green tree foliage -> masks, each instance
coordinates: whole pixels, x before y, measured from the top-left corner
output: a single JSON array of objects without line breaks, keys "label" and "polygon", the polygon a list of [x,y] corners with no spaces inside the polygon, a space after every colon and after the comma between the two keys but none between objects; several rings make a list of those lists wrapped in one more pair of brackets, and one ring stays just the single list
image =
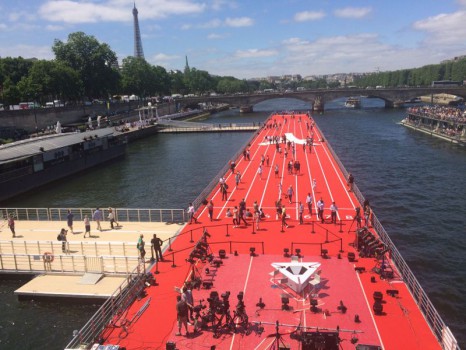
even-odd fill
[{"label": "green tree foliage", "polygon": [[65,63],[70,67],[77,71],[83,84],[84,95],[91,99],[95,97],[107,96],[117,91],[119,80],[119,75],[115,68],[117,64],[116,54],[112,51],[108,45],[99,43],[95,37],[89,36],[82,32],[70,33],[66,43],[56,39],[52,48],[57,60]]},{"label": "green tree foliage", "polygon": [[432,81],[443,80],[463,81],[466,80],[466,58],[456,60],[454,61],[448,61],[438,64],[432,65],[428,65],[418,68],[393,71],[382,72],[370,74],[358,78],[355,82],[356,85],[362,87],[369,86],[374,87],[379,85],[387,87],[410,86],[430,86]]},{"label": "green tree foliage", "polygon": [[11,78],[7,77],[3,82],[3,88],[2,92],[3,98],[3,104],[6,106],[18,104],[20,101],[20,95],[18,89],[11,79]]},{"label": "green tree foliage", "polygon": [[184,75],[181,71],[177,70],[173,71],[171,71],[169,75],[170,77],[171,92],[174,93],[178,93],[183,95],[187,94],[188,89],[185,83]]},{"label": "green tree foliage", "polygon": [[33,64],[33,59],[25,59],[21,57],[13,58],[7,57],[0,60],[0,85],[3,85],[6,79],[9,79],[11,84],[17,84],[23,77],[28,75],[30,69]]},{"label": "green tree foliage", "polygon": [[195,68],[191,68],[188,74],[185,73],[185,85],[187,86],[190,93],[198,94],[200,95],[210,91],[215,90],[216,86],[215,85],[215,80],[211,77],[207,71],[199,70]]},{"label": "green tree foliage", "polygon": [[248,90],[249,86],[245,80],[240,80],[236,78],[232,77],[221,77],[223,78],[219,78],[216,87],[216,91],[220,93],[227,94],[231,94],[243,92],[248,92]]},{"label": "green tree foliage", "polygon": [[33,88],[35,96],[39,96],[42,104],[55,99],[66,100],[77,100],[82,94],[82,84],[78,73],[73,69],[62,62],[53,60],[52,61],[42,60],[34,62],[28,77]]}]

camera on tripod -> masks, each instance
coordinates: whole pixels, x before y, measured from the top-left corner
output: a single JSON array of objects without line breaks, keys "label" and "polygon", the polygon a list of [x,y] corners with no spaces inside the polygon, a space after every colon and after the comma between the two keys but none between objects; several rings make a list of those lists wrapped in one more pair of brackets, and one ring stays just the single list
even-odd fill
[{"label": "camera on tripod", "polygon": [[204,300],[205,299],[201,299],[200,301],[199,299],[199,304],[194,306],[193,308],[193,312],[197,314],[201,314],[199,313],[207,307],[207,306],[202,304],[202,303]]}]

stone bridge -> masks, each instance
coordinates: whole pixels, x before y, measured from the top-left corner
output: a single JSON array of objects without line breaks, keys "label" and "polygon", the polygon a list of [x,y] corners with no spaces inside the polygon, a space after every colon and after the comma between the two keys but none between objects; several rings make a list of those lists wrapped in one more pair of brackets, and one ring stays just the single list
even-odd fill
[{"label": "stone bridge", "polygon": [[354,96],[364,96],[370,98],[378,98],[384,100],[386,108],[401,107],[403,103],[417,97],[443,93],[455,95],[466,99],[466,86],[460,86],[458,87],[418,87],[396,88],[373,88],[369,89],[351,88],[329,89],[320,89],[283,93],[285,92],[242,94],[229,95],[207,96],[182,98],[175,100],[182,107],[193,106],[203,102],[222,103],[226,103],[232,106],[241,107],[251,107],[263,101],[280,98],[295,98],[309,103],[315,111],[324,111],[326,103],[339,98]]}]

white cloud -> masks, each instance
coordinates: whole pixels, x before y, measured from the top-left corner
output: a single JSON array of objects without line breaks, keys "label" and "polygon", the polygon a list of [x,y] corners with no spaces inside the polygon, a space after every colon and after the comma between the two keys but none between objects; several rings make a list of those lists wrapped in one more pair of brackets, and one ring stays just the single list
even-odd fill
[{"label": "white cloud", "polygon": [[354,7],[347,7],[345,8],[338,9],[334,11],[335,16],[345,18],[357,18],[355,19],[363,18],[370,14],[373,10],[369,7],[356,8]]},{"label": "white cloud", "polygon": [[51,31],[59,31],[65,28],[63,26],[55,25],[48,25],[44,28],[46,28],[46,30]]},{"label": "white cloud", "polygon": [[210,40],[216,40],[225,38],[225,35],[215,34],[217,33],[210,33],[212,34],[208,34],[207,38]]},{"label": "white cloud", "polygon": [[180,59],[180,56],[176,55],[169,55],[162,53],[160,53],[153,56],[152,57],[151,61],[155,63],[157,65],[164,65],[169,64],[174,61],[176,61]]},{"label": "white cloud", "polygon": [[[87,2],[79,2],[76,0],[49,0],[40,7],[38,12],[41,17],[47,20],[55,22],[74,23],[93,23],[102,21],[107,22],[117,22],[132,21],[132,16],[131,12],[132,2],[123,0],[108,0],[97,3]],[[194,14],[203,12],[207,8],[205,4],[198,3],[187,0],[143,0],[138,2],[137,6],[140,20],[163,18],[173,15]]]},{"label": "white cloud", "polygon": [[217,28],[221,26],[222,25],[222,21],[219,19],[214,19],[212,20],[207,22],[200,25],[199,24],[199,28],[207,29],[212,28]]},{"label": "white cloud", "polygon": [[244,27],[251,26],[255,23],[251,18],[245,17],[239,18],[228,18],[223,21],[219,19],[213,19],[207,22],[196,25],[188,24],[184,24],[181,28],[185,30],[194,28],[206,29],[210,29],[222,27]]},{"label": "white cloud", "polygon": [[237,58],[259,58],[276,56],[277,55],[277,51],[272,49],[266,50],[252,49],[248,49],[250,50],[237,50],[234,56]]},{"label": "white cloud", "polygon": [[425,32],[430,36],[424,41],[430,45],[443,46],[455,44],[464,48],[464,39],[466,36],[466,11],[460,11],[450,14],[441,14],[418,21],[413,24],[413,28],[417,30]]},{"label": "white cloud", "polygon": [[318,20],[323,18],[324,16],[325,18],[325,13],[322,11],[303,11],[305,12],[300,12],[295,14],[293,19],[297,22],[301,22]]},{"label": "white cloud", "polygon": [[50,45],[45,46],[41,46],[25,45],[21,44],[12,46],[4,45],[0,46],[0,57],[16,57],[20,56],[24,58],[34,58],[50,60],[55,58]]},{"label": "white cloud", "polygon": [[216,11],[222,10],[223,8],[227,7],[230,9],[234,9],[238,7],[238,5],[235,1],[227,0],[213,0],[212,3],[211,7]]},{"label": "white cloud", "polygon": [[231,27],[246,27],[251,26],[255,23],[254,22],[251,18],[247,17],[242,17],[238,18],[227,18],[224,23],[225,23],[226,26]]}]

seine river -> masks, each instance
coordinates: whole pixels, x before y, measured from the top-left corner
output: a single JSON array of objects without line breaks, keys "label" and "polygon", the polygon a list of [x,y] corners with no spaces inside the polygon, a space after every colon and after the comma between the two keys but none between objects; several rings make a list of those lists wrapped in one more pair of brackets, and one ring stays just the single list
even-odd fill
[{"label": "seine river", "polygon": [[[462,348],[466,347],[466,260],[466,149],[452,145],[447,142],[407,129],[397,123],[406,115],[404,110],[384,110],[380,100],[363,99],[363,108],[359,110],[345,110],[343,99],[328,105],[324,114],[315,116],[316,121],[347,169],[354,174],[355,180],[365,197],[370,200],[376,214],[445,321],[451,327]],[[84,207],[183,208],[198,195],[217,173],[249,138],[251,133],[223,133],[219,134],[167,134],[154,136],[130,144],[124,159],[56,183],[3,204],[12,207]],[[12,293],[25,281],[2,280],[0,286],[0,303],[3,307],[0,317],[0,349],[63,349],[72,336],[72,330],[81,328],[98,307],[94,305],[76,305],[58,302],[18,302]],[[273,110],[309,109],[308,105],[296,100],[280,99],[256,105],[254,114],[240,115],[238,110],[229,110],[210,117],[208,122],[262,122]]]}]

